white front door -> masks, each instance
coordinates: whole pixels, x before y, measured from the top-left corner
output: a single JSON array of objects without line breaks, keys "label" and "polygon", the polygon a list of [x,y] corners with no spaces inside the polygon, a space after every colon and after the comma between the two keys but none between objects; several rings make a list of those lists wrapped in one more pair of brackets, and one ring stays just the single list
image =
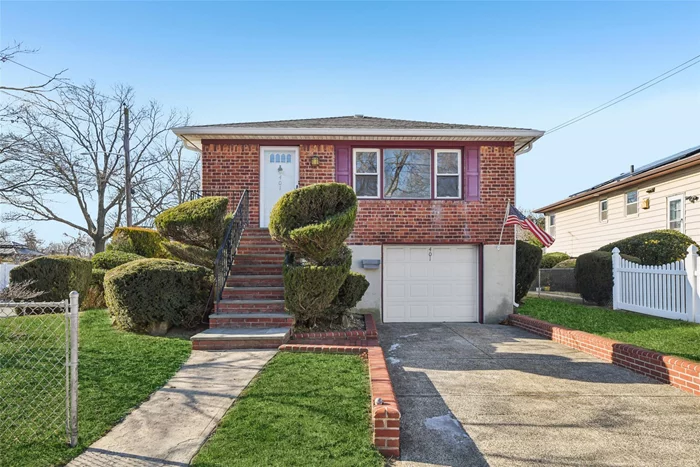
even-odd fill
[{"label": "white front door", "polygon": [[393,245],[383,247],[383,321],[388,322],[478,322],[478,247],[473,245]]},{"label": "white front door", "polygon": [[269,223],[270,215],[273,206],[282,195],[294,189],[298,186],[298,172],[299,160],[298,147],[261,147],[261,172],[260,195],[260,227],[267,227]]}]

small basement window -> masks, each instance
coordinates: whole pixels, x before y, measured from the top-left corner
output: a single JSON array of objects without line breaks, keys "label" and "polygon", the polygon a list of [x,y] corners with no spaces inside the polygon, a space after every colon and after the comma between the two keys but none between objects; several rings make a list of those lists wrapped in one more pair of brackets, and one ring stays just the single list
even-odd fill
[{"label": "small basement window", "polygon": [[357,196],[363,198],[379,198],[379,149],[354,149],[353,152],[354,175],[353,182]]},{"label": "small basement window", "polygon": [[435,150],[435,163],[436,169],[435,174],[436,194],[436,198],[460,198],[462,189],[462,180],[461,171],[462,163],[460,150]]},{"label": "small basement window", "polygon": [[638,211],[638,196],[637,191],[634,191],[625,193],[625,214],[628,216],[633,215],[637,215]]},{"label": "small basement window", "polygon": [[601,200],[599,204],[599,218],[600,222],[607,222],[608,220],[608,201],[606,198],[605,200]]}]

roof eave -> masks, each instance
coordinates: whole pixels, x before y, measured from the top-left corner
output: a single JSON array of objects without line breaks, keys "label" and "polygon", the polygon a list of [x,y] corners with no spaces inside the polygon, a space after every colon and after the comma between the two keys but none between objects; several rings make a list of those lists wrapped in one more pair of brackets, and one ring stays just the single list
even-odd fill
[{"label": "roof eave", "polygon": [[558,209],[575,205],[582,202],[591,200],[622,188],[625,188],[643,181],[646,181],[676,172],[693,166],[700,165],[700,154],[696,154],[685,159],[682,159],[670,164],[620,180],[591,191],[583,193],[577,196],[564,199],[540,208],[534,210],[535,213],[546,213]]},{"label": "roof eave", "polygon": [[276,128],[242,127],[198,126],[196,127],[180,127],[171,129],[175,134],[183,140],[188,148],[198,151],[202,148],[195,143],[201,141],[200,135],[220,135],[224,136],[233,135],[282,136],[367,136],[402,137],[406,136],[423,137],[463,137],[467,138],[482,137],[486,139],[490,137],[507,137],[528,139],[528,143],[533,143],[544,135],[544,131],[520,129],[375,129],[353,128]]}]

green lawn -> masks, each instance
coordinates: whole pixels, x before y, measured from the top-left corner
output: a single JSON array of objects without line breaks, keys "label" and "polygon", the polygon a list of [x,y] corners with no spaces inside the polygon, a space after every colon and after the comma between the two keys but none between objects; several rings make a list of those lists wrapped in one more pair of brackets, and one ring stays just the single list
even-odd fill
[{"label": "green lawn", "polygon": [[663,353],[693,360],[700,361],[700,325],[628,312],[615,311],[605,308],[581,305],[532,297],[528,297],[518,309],[518,313],[568,327],[628,343]]},{"label": "green lawn", "polygon": [[192,465],[200,467],[227,466],[380,466],[384,464],[383,458],[371,443],[369,378],[366,362],[357,356],[283,352],[273,358],[229,411],[214,434],[195,458]]},{"label": "green lawn", "polygon": [[[65,317],[61,315],[0,319],[0,419],[20,419],[24,431],[35,430],[36,437],[17,439],[13,433],[0,433],[0,466],[39,466],[62,465],[80,453],[122,419],[131,409],[148,398],[150,394],[160,387],[180,368],[191,352],[191,343],[184,339],[159,338],[122,332],[112,329],[107,310],[89,310],[80,314],[79,349],[79,446],[69,449],[64,442],[62,427],[36,421],[33,411],[44,412],[51,409],[62,411],[63,401],[60,384],[48,382],[44,376],[58,370],[52,365],[37,368],[33,361],[39,351],[15,353],[14,349],[23,342],[40,340],[40,352],[46,355],[60,355],[63,342],[56,337],[62,336],[60,324]],[[57,398],[51,407],[35,401],[37,393],[50,387]],[[2,402],[22,398],[22,411],[13,411],[10,405]],[[46,324],[56,324],[54,332],[46,332]],[[42,439],[47,433],[54,433],[50,440]]]}]

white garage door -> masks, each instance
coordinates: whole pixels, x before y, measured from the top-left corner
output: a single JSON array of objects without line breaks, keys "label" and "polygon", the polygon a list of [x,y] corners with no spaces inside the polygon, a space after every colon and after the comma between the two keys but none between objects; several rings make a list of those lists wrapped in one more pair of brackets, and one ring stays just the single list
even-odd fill
[{"label": "white garage door", "polygon": [[383,318],[385,322],[473,322],[478,320],[477,278],[478,251],[475,245],[396,245],[384,247],[383,284]]}]

